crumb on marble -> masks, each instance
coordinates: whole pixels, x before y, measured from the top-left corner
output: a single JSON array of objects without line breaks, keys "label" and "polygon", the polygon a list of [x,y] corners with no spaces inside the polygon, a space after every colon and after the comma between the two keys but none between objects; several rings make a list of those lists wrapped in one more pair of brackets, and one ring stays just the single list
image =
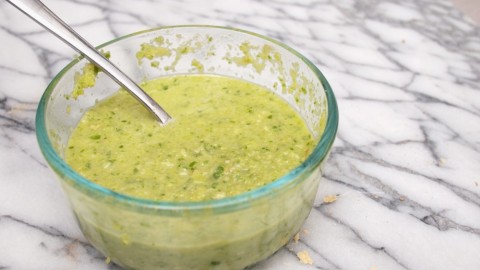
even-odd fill
[{"label": "crumb on marble", "polygon": [[69,243],[65,246],[65,251],[66,255],[67,255],[72,258],[77,258],[79,245],[78,241],[73,241]]},{"label": "crumb on marble", "polygon": [[297,253],[297,257],[299,258],[300,262],[304,264],[313,265],[313,261],[308,252],[309,251],[304,250]]},{"label": "crumb on marble", "polygon": [[372,266],[371,265],[370,270],[377,270],[377,267],[376,266]]},{"label": "crumb on marble", "polygon": [[300,239],[300,233],[297,233],[293,238],[294,243],[297,244]]},{"label": "crumb on marble", "polygon": [[309,233],[310,232],[306,229],[302,229],[302,230],[295,234],[293,238],[292,239],[295,244],[299,244],[298,243],[302,236],[308,235]]},{"label": "crumb on marble", "polygon": [[400,196],[399,199],[401,201],[405,201],[405,197],[404,196]]},{"label": "crumb on marble", "polygon": [[328,195],[323,198],[323,202],[328,204],[331,203],[335,202],[337,199],[337,195]]},{"label": "crumb on marble", "polygon": [[444,158],[439,158],[438,162],[437,163],[438,166],[443,167],[445,165],[446,161],[446,159]]}]

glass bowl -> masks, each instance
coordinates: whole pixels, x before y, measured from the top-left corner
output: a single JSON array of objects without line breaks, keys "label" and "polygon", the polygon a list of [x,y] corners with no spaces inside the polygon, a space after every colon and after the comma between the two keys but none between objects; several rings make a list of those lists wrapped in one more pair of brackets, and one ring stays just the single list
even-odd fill
[{"label": "glass bowl", "polygon": [[[46,90],[39,104],[36,119],[36,131],[41,151],[51,167],[59,177],[62,186],[68,197],[82,232],[92,245],[114,262],[126,269],[242,269],[268,257],[287,243],[300,228],[311,210],[321,176],[321,169],[333,144],[338,125],[338,113],[335,98],[327,81],[320,71],[307,59],[294,50],[279,42],[254,33],[230,28],[210,26],[176,26],[154,29],[136,33],[110,41],[99,48],[110,55],[110,59],[137,82],[163,76],[179,74],[215,74],[243,79],[268,88],[286,100],[301,115],[316,141],[314,150],[303,163],[275,181],[260,188],[231,197],[215,200],[196,202],[175,202],[147,200],[116,193],[81,176],[64,161],[64,153],[69,136],[86,110],[119,90],[118,86],[102,72],[98,74],[94,85],[77,98],[71,98],[76,73],[81,73],[87,62],[80,57],[72,62],[55,77]],[[156,46],[161,43],[170,53],[156,54],[139,54],[142,46]]]}]

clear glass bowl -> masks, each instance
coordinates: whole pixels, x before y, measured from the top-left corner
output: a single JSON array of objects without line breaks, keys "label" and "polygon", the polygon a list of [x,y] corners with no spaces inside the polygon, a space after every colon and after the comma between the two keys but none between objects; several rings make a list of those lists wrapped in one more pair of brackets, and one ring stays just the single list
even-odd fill
[{"label": "clear glass bowl", "polygon": [[[236,196],[222,199],[198,202],[174,202],[145,200],[117,193],[98,185],[75,172],[63,159],[68,138],[85,111],[118,90],[118,86],[103,73],[99,73],[94,86],[76,99],[69,98],[73,88],[75,73],[80,72],[86,63],[83,58],[76,59],[56,76],[46,90],[39,105],[36,119],[37,135],[40,147],[47,161],[59,177],[85,237],[101,252],[126,269],[242,269],[268,257],[288,242],[299,229],[310,212],[321,176],[321,168],[332,146],[338,126],[338,113],[335,98],[327,81],[318,69],[307,59],[292,49],[277,41],[252,33],[236,29],[208,26],[177,26],[150,30],[132,34],[104,44],[100,48],[111,55],[110,59],[137,82],[168,75],[208,73],[235,77],[256,83],[270,89],[288,101],[292,107],[300,113],[318,143],[309,157],[299,166],[270,184]],[[145,58],[140,61],[135,57],[142,46],[156,46],[161,43],[170,53]]]}]

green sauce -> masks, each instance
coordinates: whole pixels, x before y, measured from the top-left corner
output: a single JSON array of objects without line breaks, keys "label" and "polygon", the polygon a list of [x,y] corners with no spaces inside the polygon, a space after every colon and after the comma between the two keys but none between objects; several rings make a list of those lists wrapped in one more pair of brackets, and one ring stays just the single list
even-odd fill
[{"label": "green sauce", "polygon": [[300,164],[311,152],[314,143],[313,138],[301,118],[286,102],[270,91],[252,83],[232,78],[208,75],[184,75],[159,78],[140,85],[173,116],[174,120],[165,126],[159,125],[142,106],[123,90],[95,106],[85,114],[71,136],[66,153],[66,162],[82,175],[101,185],[117,192],[147,199],[167,201],[198,201],[224,198],[258,188],[275,180]]}]

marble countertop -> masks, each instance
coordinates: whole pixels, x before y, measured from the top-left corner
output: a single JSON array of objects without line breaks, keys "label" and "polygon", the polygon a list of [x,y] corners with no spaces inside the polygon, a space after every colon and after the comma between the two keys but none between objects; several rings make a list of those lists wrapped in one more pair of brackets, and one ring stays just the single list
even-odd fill
[{"label": "marble countertop", "polygon": [[[480,269],[480,27],[456,10],[448,0],[344,0],[294,1],[284,0],[206,1],[90,0],[44,0],[47,4],[93,44],[99,44],[118,36],[158,26],[180,24],[212,24],[247,29],[278,39],[295,48],[310,58],[330,80],[339,103],[340,125],[335,146],[327,163],[314,208],[304,226],[298,242],[293,241],[267,260],[255,266],[254,270],[301,269],[447,269]],[[50,80],[74,55],[73,51],[8,4],[2,0],[0,9],[0,269],[119,269],[114,265],[105,263],[105,258],[86,242],[79,229],[58,182],[42,156],[36,142],[34,120],[37,103]],[[301,263],[297,256],[300,251],[307,251],[313,261],[312,265]],[[337,201],[324,203],[324,197],[336,194]]]}]

